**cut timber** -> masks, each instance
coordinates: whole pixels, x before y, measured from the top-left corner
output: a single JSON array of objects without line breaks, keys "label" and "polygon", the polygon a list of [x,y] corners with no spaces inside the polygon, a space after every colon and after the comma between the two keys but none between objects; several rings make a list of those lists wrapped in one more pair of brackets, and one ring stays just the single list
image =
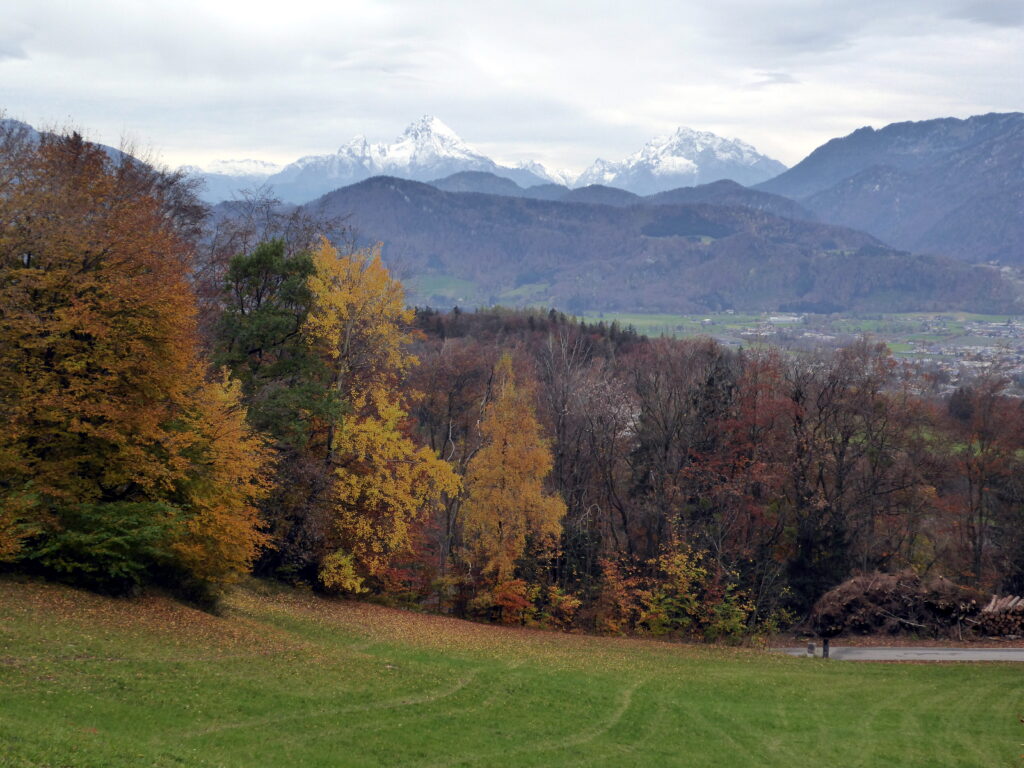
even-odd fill
[{"label": "cut timber", "polygon": [[1016,635],[1024,635],[1024,597],[1011,595],[1000,597],[996,594],[982,611],[978,618],[976,632],[994,637]]},{"label": "cut timber", "polygon": [[813,608],[811,619],[820,637],[832,637],[842,634],[911,634],[930,637],[961,637],[963,624],[979,614],[988,597],[976,590],[958,585],[942,577],[922,578],[911,570],[894,574],[874,573],[853,577],[824,595]]}]

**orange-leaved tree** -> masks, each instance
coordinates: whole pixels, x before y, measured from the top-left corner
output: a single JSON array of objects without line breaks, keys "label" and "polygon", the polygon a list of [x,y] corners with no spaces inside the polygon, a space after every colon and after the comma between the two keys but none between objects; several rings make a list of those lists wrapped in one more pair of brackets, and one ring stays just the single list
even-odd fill
[{"label": "orange-leaved tree", "polygon": [[[75,134],[27,140],[5,156],[0,185],[0,418],[5,424],[0,443],[0,551],[87,585],[124,589],[146,580],[158,569],[204,576],[233,574],[249,566],[259,542],[249,507],[262,457],[257,439],[247,432],[226,433],[206,419],[231,420],[238,401],[227,389],[218,405],[218,383],[206,382],[195,331],[195,302],[188,277],[191,231],[198,209],[179,177],[158,172],[126,155],[117,158]],[[206,564],[177,554],[187,540],[211,536],[250,542],[231,556],[210,548]],[[230,504],[236,524],[216,532],[208,506]]]},{"label": "orange-leaved tree", "polygon": [[327,549],[320,565],[320,579],[326,587],[351,591],[361,590],[365,577],[383,578],[393,555],[410,550],[410,525],[429,511],[438,508],[444,495],[458,492],[458,477],[431,449],[417,446],[409,436],[408,418],[400,386],[404,375],[416,361],[406,350],[412,313],[405,305],[405,291],[382,264],[378,248],[342,255],[324,239],[313,254],[314,272],[308,280],[312,301],[303,331],[309,344],[328,362],[330,388],[345,406],[345,414],[322,425],[324,461],[332,469],[332,482],[326,500],[328,522]]},{"label": "orange-leaved tree", "polygon": [[173,551],[187,571],[199,578],[211,581],[230,581],[247,570],[268,540],[255,503],[266,495],[269,486],[268,471],[272,463],[265,439],[248,425],[239,382],[230,378],[225,370],[218,377],[202,383],[191,395],[191,403],[184,420],[192,440],[185,454],[190,460],[190,471],[178,481],[175,499],[188,513],[174,539]]},{"label": "orange-leaved tree", "polygon": [[543,483],[553,467],[552,455],[534,413],[531,391],[516,381],[511,358],[507,353],[499,360],[494,373],[494,397],[486,408],[481,426],[484,444],[469,463],[464,481],[465,499],[462,509],[462,556],[474,575],[482,578],[485,588],[495,596],[511,599],[523,590],[513,586],[517,580],[517,565],[526,554],[542,560],[556,551],[566,508],[562,498],[545,492]]}]

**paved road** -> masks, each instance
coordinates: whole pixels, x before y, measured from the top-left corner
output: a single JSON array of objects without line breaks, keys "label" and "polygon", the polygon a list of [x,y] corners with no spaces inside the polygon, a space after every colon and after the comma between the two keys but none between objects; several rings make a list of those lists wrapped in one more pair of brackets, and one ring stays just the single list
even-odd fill
[{"label": "paved road", "polygon": [[[1024,662],[1024,648],[957,648],[935,647],[856,647],[831,645],[829,658],[839,660],[862,661],[956,661],[975,662],[979,661]],[[773,650],[795,656],[807,657],[807,646],[798,648],[777,648]],[[821,657],[821,647],[819,642],[815,649],[815,655]]]}]

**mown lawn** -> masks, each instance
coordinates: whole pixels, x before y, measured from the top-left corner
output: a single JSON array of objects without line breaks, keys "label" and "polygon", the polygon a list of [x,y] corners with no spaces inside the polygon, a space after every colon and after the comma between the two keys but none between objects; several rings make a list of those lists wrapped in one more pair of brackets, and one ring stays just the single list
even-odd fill
[{"label": "mown lawn", "polygon": [[331,601],[257,584],[234,590],[223,618],[209,616],[158,597],[119,602],[55,586],[0,579],[0,766],[586,766],[901,766],[1019,767],[1024,737],[1024,669],[1008,665],[930,665],[862,664],[793,659],[751,650],[696,648],[649,641],[584,637],[490,627],[352,602]]}]

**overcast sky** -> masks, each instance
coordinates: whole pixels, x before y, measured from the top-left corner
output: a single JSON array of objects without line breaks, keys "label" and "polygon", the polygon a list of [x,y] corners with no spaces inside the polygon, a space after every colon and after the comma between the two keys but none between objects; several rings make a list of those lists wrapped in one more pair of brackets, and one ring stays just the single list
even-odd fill
[{"label": "overcast sky", "polygon": [[792,165],[821,143],[863,125],[1024,109],[1024,0],[637,0],[622,2],[544,0],[365,2],[134,0],[0,0],[0,107],[9,115],[43,127],[72,124],[96,140],[117,145],[123,136],[156,151],[170,165],[246,156],[286,162],[305,154],[330,152],[356,134],[390,142],[411,120],[427,113],[439,116],[475,148],[501,161],[535,159],[579,171],[599,156],[618,160],[652,137],[683,125],[749,141],[765,153]]}]

